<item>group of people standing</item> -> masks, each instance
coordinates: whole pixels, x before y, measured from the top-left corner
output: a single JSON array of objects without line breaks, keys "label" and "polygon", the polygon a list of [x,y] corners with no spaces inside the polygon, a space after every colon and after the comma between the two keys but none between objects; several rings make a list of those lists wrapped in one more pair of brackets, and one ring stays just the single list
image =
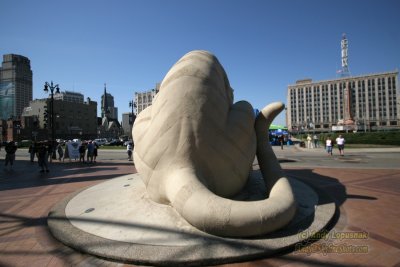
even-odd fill
[{"label": "group of people standing", "polygon": [[[34,162],[35,155],[38,159],[38,163],[41,169],[40,172],[49,172],[48,164],[49,160],[51,161],[52,150],[52,146],[51,142],[45,141],[41,142],[36,142],[32,143],[29,147],[30,159],[31,162]],[[5,146],[6,155],[5,158],[5,170],[12,170],[15,159],[15,154],[18,148],[15,141],[9,141]]]},{"label": "group of people standing", "polygon": [[[5,146],[6,155],[5,158],[5,170],[12,170],[15,159],[15,154],[17,150],[17,146],[15,142],[13,141],[9,141]],[[1,151],[1,147],[0,145],[0,149]]]},{"label": "group of people standing", "polygon": [[[74,150],[80,153],[70,153],[72,149],[67,143],[63,144],[55,142],[47,141],[32,142],[28,149],[30,156],[30,161],[34,162],[36,156],[37,158],[41,173],[49,172],[49,163],[51,163],[53,159],[57,159],[57,154],[60,162],[65,160],[68,157],[71,162],[71,158],[79,159],[79,162],[86,163],[96,163],[96,159],[98,155],[98,144],[94,141],[89,140],[74,144]],[[5,170],[12,170],[15,159],[15,154],[17,150],[17,144],[13,141],[9,141],[5,146],[6,155],[5,158]],[[128,160],[133,161],[133,143],[129,142],[127,145]],[[0,152],[1,150],[1,143],[0,145]]]},{"label": "group of people standing", "polygon": [[311,135],[308,135],[307,138],[307,147],[308,149],[315,148],[319,148],[320,146],[319,142],[319,138],[318,135],[314,134],[312,138]]},{"label": "group of people standing", "polygon": [[[339,153],[342,156],[344,156],[344,148],[345,140],[342,135],[339,135],[335,140],[336,143],[338,147]],[[334,144],[332,139],[328,136],[326,140],[326,149],[328,154],[331,155],[332,155],[333,146]]]},{"label": "group of people standing", "polygon": [[78,150],[79,148],[79,162],[85,163],[85,154],[86,156],[86,162],[89,163],[96,163],[96,159],[98,154],[98,145],[94,142],[90,140],[91,141],[85,142],[85,141],[80,144]]},{"label": "group of people standing", "polygon": [[[53,159],[57,159],[57,155],[59,162],[63,161],[67,158],[71,159],[67,144],[55,143],[48,141],[42,141],[40,142],[32,142],[29,147],[28,151],[30,155],[30,161],[34,162],[35,155],[37,157],[39,166],[41,168],[40,172],[49,172],[48,163],[51,163]],[[78,149],[79,151],[79,162],[85,163],[85,154],[86,156],[86,161],[91,163],[96,162],[98,145],[92,141],[87,142],[81,142]]]},{"label": "group of people standing", "polygon": [[[325,141],[325,146],[326,150],[329,155],[333,155],[332,151],[335,143],[336,143],[338,147],[339,153],[342,156],[344,156],[344,148],[345,140],[343,136],[341,135],[340,135],[334,140],[332,140],[330,136],[327,137]],[[316,135],[315,134],[312,138],[311,135],[308,135],[307,138],[307,148],[318,148],[319,146],[319,137]]]},{"label": "group of people standing", "polygon": [[50,141],[40,141],[38,142],[32,142],[28,149],[28,153],[30,154],[30,161],[34,163],[35,156],[37,157],[39,166],[41,168],[40,172],[49,172],[48,163],[52,163],[53,159],[57,159],[56,153],[58,153],[58,158],[60,162],[62,160],[64,155],[64,151],[61,143],[54,143]]}]

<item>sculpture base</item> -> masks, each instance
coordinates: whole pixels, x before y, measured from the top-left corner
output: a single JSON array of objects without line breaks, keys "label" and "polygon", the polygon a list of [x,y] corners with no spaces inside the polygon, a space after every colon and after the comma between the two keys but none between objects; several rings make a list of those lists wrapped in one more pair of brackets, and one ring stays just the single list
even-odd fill
[{"label": "sculpture base", "polygon": [[[172,207],[153,202],[147,196],[145,188],[138,174],[133,174],[116,178],[79,191],[75,193],[56,205],[50,212],[48,218],[48,225],[53,235],[64,244],[82,252],[114,260],[138,264],[161,265],[201,265],[220,264],[266,257],[293,246],[309,237],[310,233],[318,232],[324,229],[333,217],[335,212],[335,204],[327,195],[314,190],[305,184],[295,179],[290,179],[298,204],[298,208],[296,216],[288,226],[274,233],[254,238],[223,238],[205,233],[195,228],[185,221]],[[255,194],[262,194],[259,184],[261,177],[259,171],[255,171],[246,188],[237,198],[253,202]]]}]

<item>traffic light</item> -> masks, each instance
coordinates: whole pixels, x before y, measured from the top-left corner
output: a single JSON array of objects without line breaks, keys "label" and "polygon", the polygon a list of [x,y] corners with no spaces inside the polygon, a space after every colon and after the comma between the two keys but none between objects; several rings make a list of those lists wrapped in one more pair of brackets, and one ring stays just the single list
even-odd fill
[{"label": "traffic light", "polygon": [[49,119],[49,115],[47,107],[47,106],[48,105],[44,106],[44,111],[43,115],[44,119],[44,128],[47,128],[48,123]]}]

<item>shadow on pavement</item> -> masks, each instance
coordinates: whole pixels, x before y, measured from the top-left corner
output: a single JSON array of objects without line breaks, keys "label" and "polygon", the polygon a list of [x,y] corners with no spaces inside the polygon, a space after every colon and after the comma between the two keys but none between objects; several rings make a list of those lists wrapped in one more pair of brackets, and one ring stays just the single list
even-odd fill
[{"label": "shadow on pavement", "polygon": [[284,169],[284,172],[290,177],[292,177],[304,182],[309,185],[320,189],[324,191],[331,196],[334,200],[336,205],[339,207],[349,198],[353,198],[367,200],[377,200],[377,198],[369,196],[347,194],[345,185],[344,185],[337,179],[332,177],[326,176],[321,175],[314,172],[313,173],[313,169]]},{"label": "shadow on pavement", "polygon": [[[37,162],[32,163],[28,161],[20,161],[16,162],[14,171],[6,172],[2,170],[3,166],[1,164],[0,175],[0,191],[27,188],[50,185],[111,179],[120,176],[130,174],[136,172],[135,168],[131,162],[99,162],[95,164],[84,164],[76,162],[54,163],[50,165],[50,173],[46,174],[40,174]],[[311,169],[284,169],[285,173],[289,176],[297,179],[313,187],[324,191],[333,198],[337,206],[335,218],[330,224],[328,229],[334,227],[337,222],[340,215],[339,207],[349,198],[354,198],[369,201],[378,199],[374,197],[361,195],[347,194],[346,188],[338,179],[318,174]],[[16,231],[29,227],[42,227],[47,230],[47,218],[40,214],[34,215],[30,217],[14,213],[8,213],[0,212],[0,237],[7,238],[13,238],[9,236]],[[0,252],[0,255],[13,255],[16,257],[26,255],[40,255],[38,256],[53,254],[57,255],[64,264],[73,264],[75,251],[68,248],[64,248],[59,246],[49,246],[45,252],[22,250],[16,247],[6,252]],[[334,263],[330,262],[325,263],[322,259],[316,259],[287,255],[288,252],[293,251],[293,248],[284,251],[273,257],[280,258],[295,264],[302,264],[308,266],[354,266],[356,265]],[[251,259],[266,258],[262,254]],[[139,225],[126,225],[132,227],[144,227]],[[188,254],[193,253],[190,249],[184,252]],[[56,221],[64,218],[55,217]],[[95,247],[98,244],[87,244]],[[238,261],[247,261],[251,258]],[[4,264],[0,259],[0,265]],[[98,222],[101,223],[111,223],[109,222]],[[0,161],[0,164],[4,163],[4,161]],[[121,166],[124,170],[120,170]]]},{"label": "shadow on pavement", "polygon": [[12,170],[0,169],[0,191],[35,187],[48,185],[83,182],[99,180],[105,180],[129,174],[135,173],[136,170],[132,162],[99,162],[90,164],[71,161],[72,162],[64,162],[54,161],[53,163],[49,163],[49,173],[41,173],[37,162],[31,162],[28,160],[19,160],[15,162]]}]

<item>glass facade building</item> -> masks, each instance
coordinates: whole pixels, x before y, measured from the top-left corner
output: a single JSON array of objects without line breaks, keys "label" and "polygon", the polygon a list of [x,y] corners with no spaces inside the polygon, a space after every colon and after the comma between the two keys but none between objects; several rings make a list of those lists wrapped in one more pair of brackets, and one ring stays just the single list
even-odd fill
[{"label": "glass facade building", "polygon": [[28,106],[33,97],[32,90],[32,72],[30,64],[30,60],[26,57],[20,55],[10,54],[5,54],[3,58],[2,66],[0,68],[0,119],[6,120],[11,118],[14,119],[18,119],[22,114],[24,107]]}]

